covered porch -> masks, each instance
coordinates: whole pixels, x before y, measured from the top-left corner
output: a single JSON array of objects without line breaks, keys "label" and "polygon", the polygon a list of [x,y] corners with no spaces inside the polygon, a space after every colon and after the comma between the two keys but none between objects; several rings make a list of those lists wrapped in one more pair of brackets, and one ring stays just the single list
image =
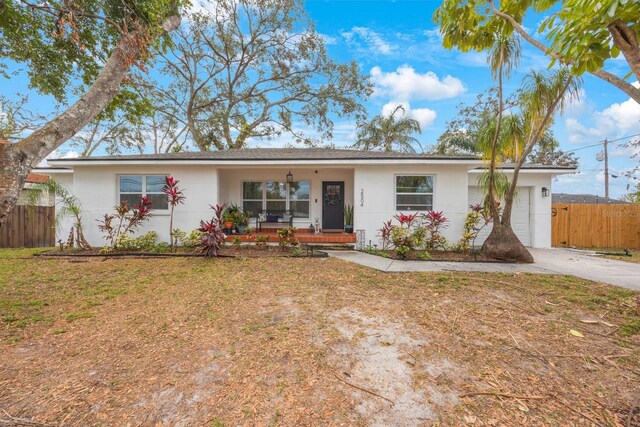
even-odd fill
[{"label": "covered porch", "polygon": [[255,242],[258,236],[268,237],[269,242],[278,242],[277,230],[290,226],[296,229],[296,236],[301,243],[330,243],[343,244],[355,242],[355,234],[344,232],[345,219],[344,214],[345,205],[354,206],[354,168],[346,166],[318,167],[304,165],[284,164],[280,167],[268,166],[261,167],[251,166],[218,167],[218,200],[223,203],[236,205],[249,215],[248,227],[253,229],[251,234],[229,234],[227,241],[239,237],[241,242]]}]

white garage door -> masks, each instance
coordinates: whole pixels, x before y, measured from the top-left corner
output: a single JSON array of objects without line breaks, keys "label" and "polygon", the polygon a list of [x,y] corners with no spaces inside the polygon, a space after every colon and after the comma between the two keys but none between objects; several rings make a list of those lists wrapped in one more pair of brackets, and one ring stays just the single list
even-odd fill
[{"label": "white garage door", "polygon": [[[513,230],[520,240],[526,246],[530,246],[531,242],[530,229],[530,192],[528,187],[518,187],[518,196],[513,206],[511,220]],[[482,203],[484,196],[484,189],[476,186],[469,186],[469,204]],[[491,230],[492,224],[488,224],[480,233],[476,241],[476,246],[481,245],[488,236]]]}]

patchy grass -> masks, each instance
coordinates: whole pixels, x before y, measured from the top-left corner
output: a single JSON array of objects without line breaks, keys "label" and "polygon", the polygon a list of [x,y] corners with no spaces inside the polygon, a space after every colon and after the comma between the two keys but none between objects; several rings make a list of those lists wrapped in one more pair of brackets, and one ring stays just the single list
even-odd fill
[{"label": "patchy grass", "polygon": [[393,425],[624,425],[640,386],[640,315],[636,292],[565,276],[452,273],[382,273],[333,259],[260,258],[224,259],[37,259],[27,250],[0,250],[0,409],[14,417],[65,425],[298,425],[302,424]]},{"label": "patchy grass", "polygon": [[[610,259],[623,261],[635,263],[640,263],[640,249],[631,249],[631,256],[602,255],[602,257]],[[598,252],[624,253],[624,248],[583,248],[586,250],[590,250]]]}]

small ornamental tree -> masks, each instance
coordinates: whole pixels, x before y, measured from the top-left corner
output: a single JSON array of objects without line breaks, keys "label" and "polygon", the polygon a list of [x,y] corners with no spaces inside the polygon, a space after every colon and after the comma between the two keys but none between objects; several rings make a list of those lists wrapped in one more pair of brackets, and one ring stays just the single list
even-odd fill
[{"label": "small ornamental tree", "polygon": [[173,251],[176,245],[176,239],[174,235],[173,223],[174,211],[175,207],[179,204],[183,204],[186,198],[182,190],[178,186],[179,182],[180,181],[171,176],[165,176],[165,185],[163,188],[163,193],[167,195],[168,199],[168,203],[170,206],[170,223],[169,227],[170,231],[170,246]]},{"label": "small ornamental tree", "polygon": [[151,217],[151,202],[148,197],[142,195],[140,204],[131,208],[127,201],[122,201],[119,205],[114,207],[115,213],[114,215],[105,214],[103,219],[97,221],[99,230],[105,233],[105,239],[108,241],[111,248],[117,248],[118,240],[120,236],[125,236],[130,233],[133,234],[139,226],[140,226]]}]

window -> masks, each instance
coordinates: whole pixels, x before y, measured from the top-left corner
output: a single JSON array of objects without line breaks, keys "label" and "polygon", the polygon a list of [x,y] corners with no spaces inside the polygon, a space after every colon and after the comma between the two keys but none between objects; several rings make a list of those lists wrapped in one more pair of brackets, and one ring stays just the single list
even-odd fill
[{"label": "window", "polygon": [[151,202],[152,209],[159,210],[168,210],[168,198],[162,191],[165,185],[165,175],[155,175],[141,176],[128,175],[119,177],[119,202],[126,201],[131,206],[135,206],[139,205],[141,196],[147,196]]},{"label": "window", "polygon": [[396,211],[428,211],[433,209],[433,176],[396,176]]},{"label": "window", "polygon": [[254,215],[263,210],[272,211],[289,211],[293,213],[294,218],[309,218],[310,192],[310,181],[307,180],[303,181],[299,181],[288,184],[284,182],[272,181],[243,182],[243,210]]}]

